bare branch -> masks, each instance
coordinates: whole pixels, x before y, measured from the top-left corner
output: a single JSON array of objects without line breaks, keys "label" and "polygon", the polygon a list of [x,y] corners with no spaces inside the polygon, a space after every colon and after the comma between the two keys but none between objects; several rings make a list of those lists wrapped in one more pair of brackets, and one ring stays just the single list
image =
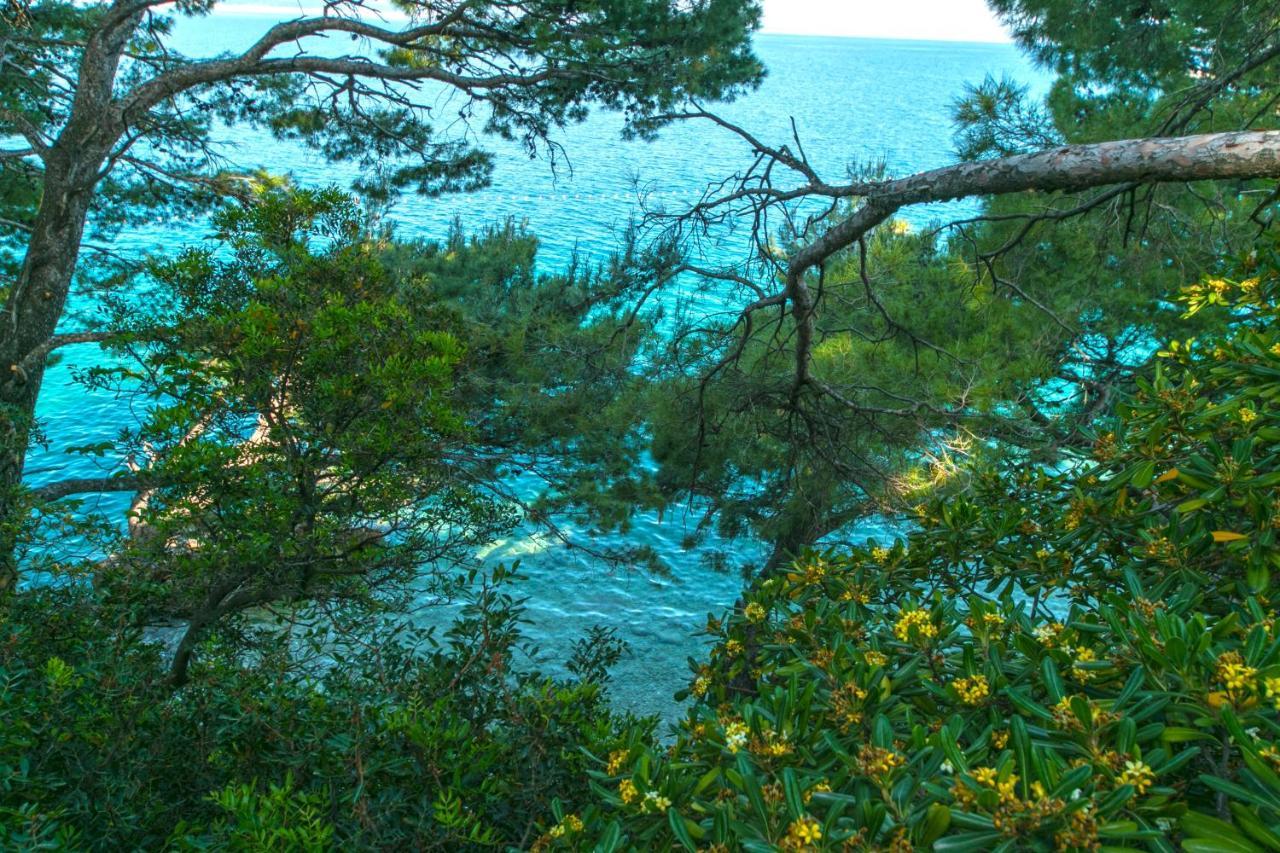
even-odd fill
[{"label": "bare branch", "polygon": [[109,340],[113,335],[108,332],[99,331],[93,332],[66,333],[52,336],[39,346],[28,353],[21,362],[10,367],[10,372],[16,374],[19,381],[25,381],[25,374],[29,373],[54,351],[65,346],[82,343],[99,343]]},{"label": "bare branch", "polygon": [[117,114],[126,118],[145,111],[167,99],[199,86],[236,78],[291,74],[330,74],[404,82],[437,81],[468,91],[534,85],[560,75],[554,70],[544,69],[524,74],[510,73],[479,76],[459,75],[434,66],[395,66],[355,57],[325,57],[303,54],[291,57],[268,58],[273,49],[285,43],[333,32],[342,32],[365,37],[389,46],[404,47],[429,36],[453,32],[454,16],[441,21],[403,30],[384,28],[359,20],[331,17],[308,18],[277,24],[244,53],[236,57],[195,62],[175,67],[140,85],[117,108]]},{"label": "bare branch", "polygon": [[43,503],[52,502],[72,495],[117,492],[136,492],[149,488],[154,485],[153,481],[138,475],[119,475],[104,477],[67,479],[32,490],[32,494],[36,501]]},{"label": "bare branch", "polygon": [[1145,184],[1208,180],[1280,177],[1280,131],[1248,131],[1177,137],[1131,139],[1087,145],[1069,145],[1045,151],[990,160],[963,163],[895,180],[855,184],[843,189],[848,195],[866,200],[860,209],[793,256],[788,271],[793,274],[806,271],[852,243],[904,206],[1027,191],[1074,191],[1129,182]]}]

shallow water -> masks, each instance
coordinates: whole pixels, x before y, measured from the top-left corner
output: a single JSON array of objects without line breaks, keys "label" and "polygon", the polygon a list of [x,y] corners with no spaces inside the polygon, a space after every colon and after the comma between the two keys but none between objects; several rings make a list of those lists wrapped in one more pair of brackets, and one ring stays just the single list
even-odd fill
[{"label": "shallow water", "polygon": [[[890,173],[902,174],[952,163],[949,108],[966,83],[1006,74],[1041,87],[1045,82],[1010,45],[760,36],[757,48],[770,73],[761,89],[722,111],[770,143],[788,142],[794,117],[807,153],[819,170],[835,181],[851,166],[884,161]],[[558,136],[568,160],[555,169],[498,140],[489,145],[499,156],[492,186],[476,193],[433,200],[405,199],[390,214],[402,236],[443,238],[456,218],[469,231],[510,218],[524,221],[541,240],[540,268],[563,268],[575,251],[588,258],[603,258],[619,244],[619,233],[637,213],[640,190],[650,202],[675,206],[696,196],[710,180],[727,175],[747,163],[747,149],[737,139],[700,122],[670,128],[654,143],[621,141],[618,116],[597,115]],[[687,551],[683,542],[700,516],[693,512],[637,518],[625,541],[652,547],[671,569],[670,577],[603,569],[580,553],[526,534],[496,543],[481,556],[491,560],[520,560],[528,598],[529,636],[542,647],[541,662],[563,661],[573,640],[594,623],[616,627],[632,650],[616,669],[615,691],[621,704],[640,712],[673,712],[671,694],[689,681],[685,659],[702,648],[693,634],[710,613],[720,613],[734,601],[740,588],[739,574],[712,569],[702,558],[724,547],[737,564],[761,559],[758,543],[707,540]],[[104,472],[111,462],[67,455],[66,447],[110,440],[132,417],[127,402],[105,393],[90,393],[73,382],[73,369],[92,365],[99,351],[88,346],[68,349],[65,360],[49,372],[38,412],[50,445],[31,454],[27,476],[34,484]],[[353,172],[258,132],[236,130],[227,155],[243,165],[290,173],[300,185],[344,184]],[[191,54],[210,54],[248,44],[269,22],[268,18],[222,15],[179,27],[178,47]],[[114,249],[122,253],[171,252],[205,237],[199,222],[179,226],[139,228],[117,238]],[[942,215],[944,205],[911,210],[906,218],[919,224]],[[121,513],[125,501],[115,496],[92,503],[105,511]],[[884,535],[884,530],[869,526],[858,535]],[[707,311],[718,306],[714,296],[703,296]]]}]

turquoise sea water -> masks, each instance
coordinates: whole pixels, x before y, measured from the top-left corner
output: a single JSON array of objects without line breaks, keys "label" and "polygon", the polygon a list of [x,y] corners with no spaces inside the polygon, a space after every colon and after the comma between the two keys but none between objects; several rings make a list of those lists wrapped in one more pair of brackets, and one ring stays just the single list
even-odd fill
[{"label": "turquoise sea water", "polygon": [[[770,143],[788,142],[794,118],[810,160],[833,181],[853,166],[883,161],[891,174],[905,174],[953,162],[949,108],[966,84],[1005,74],[1041,87],[1044,80],[1013,47],[1007,45],[761,36],[757,48],[770,73],[762,89],[720,111]],[[475,193],[432,200],[405,198],[390,214],[402,236],[441,238],[457,218],[468,231],[511,218],[524,221],[541,241],[540,265],[547,271],[564,266],[573,254],[601,259],[619,244],[619,232],[639,211],[638,196],[673,209],[698,195],[708,182],[729,175],[749,162],[747,148],[734,137],[701,122],[670,128],[655,142],[623,142],[619,117],[603,113],[558,135],[565,159],[555,168],[498,139],[487,142],[498,158],[492,187]],[[693,633],[712,614],[731,606],[741,586],[738,574],[713,570],[703,558],[719,549],[730,549],[735,564],[754,560],[762,549],[755,543],[706,540],[690,550],[682,547],[698,513],[638,517],[626,541],[653,547],[671,570],[670,576],[602,569],[580,554],[526,533],[495,544],[480,556],[493,560],[522,560],[531,637],[541,645],[541,663],[563,661],[573,640],[594,623],[616,627],[632,649],[615,671],[619,702],[640,712],[670,712],[672,693],[688,682],[685,659],[701,648]],[[88,391],[73,381],[73,369],[92,365],[100,354],[92,345],[67,349],[67,358],[48,374],[38,412],[50,445],[31,455],[27,474],[34,484],[104,472],[111,462],[67,455],[66,447],[108,440],[134,418],[127,401]],[[239,164],[292,175],[302,185],[345,184],[353,172],[263,134],[239,129],[226,135],[226,156]],[[191,55],[208,55],[248,45],[271,19],[225,15],[183,25],[176,34],[177,48]],[[206,236],[202,222],[138,229],[118,237],[113,249],[128,254],[175,251]],[[943,206],[910,210],[907,219],[921,223],[945,214]],[[116,496],[97,503],[105,511],[121,513],[125,502]],[[698,296],[707,312],[722,307],[713,293]],[[870,527],[854,534],[863,537],[883,532]]]}]

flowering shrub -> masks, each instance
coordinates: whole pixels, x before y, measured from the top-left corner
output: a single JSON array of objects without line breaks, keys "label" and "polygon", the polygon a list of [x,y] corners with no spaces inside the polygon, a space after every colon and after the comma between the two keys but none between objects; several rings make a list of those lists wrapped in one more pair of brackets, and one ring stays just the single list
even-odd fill
[{"label": "flowering shrub", "polygon": [[696,701],[668,749],[637,741],[615,743],[593,771],[598,803],[540,838],[540,847],[728,850],[1062,850],[1133,849],[1215,851],[1280,849],[1280,640],[1272,603],[1280,524],[1280,268],[1273,248],[1247,257],[1237,277],[1208,280],[1186,293],[1188,311],[1219,310],[1225,315],[1220,339],[1172,343],[1094,444],[1057,473],[1009,463],[974,467],[957,488],[918,507],[915,531],[892,547],[807,555],[786,572],[757,583],[736,615],[707,625],[718,645],[692,681]]},{"label": "flowering shrub", "polygon": [[670,744],[654,738],[652,722],[611,713],[605,697],[606,668],[620,652],[608,634],[593,635],[566,666],[573,678],[551,678],[521,668],[520,603],[504,590],[505,571],[479,580],[446,633],[370,631],[353,647],[322,631],[298,640],[334,662],[301,679],[290,637],[259,641],[250,657],[233,631],[210,633],[198,680],[177,691],[164,677],[160,651],[88,586],[23,590],[0,618],[0,849],[198,849],[869,850],[1186,850],[1198,853],[1280,850],[1280,650],[1273,573],[1280,564],[1280,256],[1260,249],[1235,272],[1189,288],[1186,310],[1222,312],[1219,338],[1169,343],[1153,369],[1086,447],[1053,471],[999,459],[962,468],[915,510],[913,532],[891,547],[872,543],[847,553],[811,553],[751,586],[734,615],[707,623],[716,645],[691,680],[692,705]]},{"label": "flowering shrub", "polygon": [[24,590],[0,627],[0,850],[221,850],[256,851],[508,849],[526,847],[551,818],[553,800],[579,811],[590,798],[583,745],[626,737],[648,738],[651,728],[611,714],[603,688],[605,669],[620,651],[609,633],[589,635],[568,664],[576,676],[555,678],[515,666],[531,652],[520,633],[521,611],[500,577],[496,585],[478,583],[450,628],[440,634],[372,628],[363,634],[377,654],[361,654],[331,640],[323,647],[340,664],[309,675],[299,670],[291,648],[264,643],[247,663],[239,645],[217,637],[208,645],[202,677],[176,693],[166,677],[157,645],[143,642],[125,622],[113,631],[100,604],[83,589]]}]

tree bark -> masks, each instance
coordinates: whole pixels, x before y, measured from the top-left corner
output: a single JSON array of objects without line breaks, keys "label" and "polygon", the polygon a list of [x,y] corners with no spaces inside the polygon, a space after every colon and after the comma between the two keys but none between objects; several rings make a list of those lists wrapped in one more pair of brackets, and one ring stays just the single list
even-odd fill
[{"label": "tree bark", "polygon": [[0,581],[0,597],[17,586],[16,545],[22,521],[21,481],[46,359],[32,356],[50,345],[65,307],[78,261],[89,212],[110,151],[124,133],[124,126],[112,117],[114,86],[122,53],[141,16],[140,11],[122,17],[90,36],[84,49],[69,119],[54,143],[38,151],[44,167],[41,197],[21,269],[6,301],[0,324]]},{"label": "tree bark", "polygon": [[963,163],[893,180],[857,183],[830,189],[822,195],[865,199],[864,206],[797,253],[790,261],[789,272],[799,274],[817,265],[833,253],[851,245],[903,206],[1028,191],[1075,191],[1128,182],[1144,184],[1212,180],[1280,177],[1280,131],[1244,131],[1176,137],[1127,139],[1094,144],[1063,146],[1035,153]]},{"label": "tree bark", "polygon": [[62,315],[78,261],[80,245],[105,149],[66,156],[67,163],[46,170],[44,192],[24,261],[0,326],[0,402],[0,494],[0,594],[15,587],[17,579],[15,547],[21,519],[13,517],[22,510],[19,492],[37,401],[45,370],[46,358],[28,358],[52,338]]},{"label": "tree bark", "polygon": [[910,205],[1030,191],[1076,191],[1118,184],[1148,184],[1233,179],[1240,180],[1280,177],[1280,131],[1243,131],[1176,137],[1130,139],[1091,144],[1062,146],[1040,152],[958,164],[899,179],[855,183],[842,186],[816,185],[788,194],[797,197],[809,195],[862,200],[861,207],[791,256],[786,271],[784,295],[792,307],[797,329],[793,398],[810,379],[809,371],[817,305],[807,281],[808,272],[844,249],[851,247],[902,208]]}]

